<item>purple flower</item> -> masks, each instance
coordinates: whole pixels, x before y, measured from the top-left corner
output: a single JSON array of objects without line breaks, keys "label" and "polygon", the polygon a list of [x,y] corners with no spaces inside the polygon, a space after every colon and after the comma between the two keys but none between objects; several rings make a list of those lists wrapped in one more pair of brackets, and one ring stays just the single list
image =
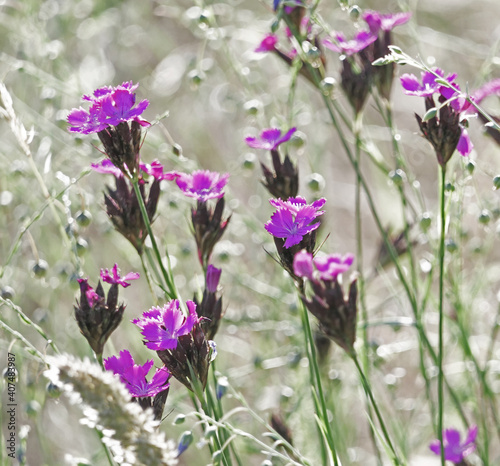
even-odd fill
[{"label": "purple flower", "polygon": [[164,172],[164,168],[162,164],[156,159],[150,164],[139,163],[139,166],[142,171],[159,181],[166,180],[170,181],[174,179],[178,176],[178,173],[174,171],[168,172]]},{"label": "purple flower", "polygon": [[360,31],[352,40],[347,40],[343,33],[338,33],[334,35],[335,41],[333,43],[329,38],[323,40],[323,45],[333,51],[350,56],[361,51],[376,41],[377,37],[378,36],[368,31]]},{"label": "purple flower", "polygon": [[395,27],[407,23],[411,17],[413,13],[409,12],[404,13],[402,12],[391,14],[381,14],[380,12],[368,10],[363,13],[362,18],[367,24],[370,30],[374,34],[378,34],[379,30],[386,31],[391,31]]},{"label": "purple flower", "polygon": [[102,280],[107,283],[112,284],[119,284],[125,288],[131,285],[127,283],[127,281],[140,279],[139,273],[135,272],[131,272],[127,274],[122,278],[120,275],[118,267],[116,263],[113,266],[111,274],[108,269],[101,269],[100,275]]},{"label": "purple flower", "polygon": [[354,257],[352,254],[347,254],[343,256],[339,254],[332,254],[313,258],[312,254],[308,253],[305,251],[301,251],[294,256],[294,273],[299,277],[305,277],[312,281],[314,274],[313,265],[316,270],[319,279],[325,281],[331,281],[337,278],[341,274],[347,271],[353,263]]},{"label": "purple flower", "polygon": [[244,138],[248,146],[256,149],[275,150],[281,144],[285,142],[289,141],[292,135],[297,129],[294,127],[287,131],[283,136],[281,131],[277,128],[273,128],[265,129],[261,133],[259,138],[251,137]]},{"label": "purple flower", "polygon": [[123,172],[117,167],[109,159],[105,159],[98,163],[92,163],[91,168],[95,171],[102,174],[111,174],[117,178],[123,177]]},{"label": "purple flower", "polygon": [[205,202],[210,199],[221,199],[224,195],[223,189],[226,185],[229,177],[228,173],[222,174],[205,170],[198,170],[190,174],[182,173],[178,173],[175,175],[177,185],[187,197],[194,198],[200,202]]},{"label": "purple flower", "polygon": [[[422,85],[414,74],[403,74],[400,78],[402,86],[405,90],[405,94],[415,96],[424,97],[428,97],[439,91],[442,85],[436,82],[437,77],[436,74],[444,78],[444,72],[438,68],[434,68],[434,73],[427,71],[421,73],[422,79]],[[456,74],[451,74],[446,77],[446,81],[452,83],[456,77]]]},{"label": "purple flower", "polygon": [[277,200],[270,199],[270,203],[277,207],[277,211],[272,215],[271,220],[265,224],[265,229],[274,237],[286,239],[284,246],[285,249],[300,243],[305,235],[315,230],[320,226],[320,222],[310,223],[325,212],[317,210],[325,204],[326,199],[321,199],[310,205],[307,204],[304,198],[297,197],[291,198],[287,201]]},{"label": "purple flower", "polygon": [[274,34],[267,34],[261,42],[259,46],[253,51],[259,53],[264,53],[271,52],[274,50],[276,45],[278,41],[278,37]]},{"label": "purple flower", "polygon": [[147,126],[150,124],[139,117],[149,105],[149,100],[143,100],[134,108],[136,97],[134,92],[138,85],[133,85],[131,81],[115,87],[108,86],[95,90],[92,96],[84,95],[82,99],[91,103],[88,112],[81,107],[77,109],[73,109],[68,116],[69,131],[84,134],[97,133],[102,131],[107,127],[111,125],[116,126],[122,122],[135,121],[142,126]]},{"label": "purple flower", "polygon": [[209,292],[214,294],[217,290],[222,270],[217,268],[214,266],[210,264],[207,268],[206,279],[206,286]]},{"label": "purple flower", "polygon": [[146,377],[153,365],[153,360],[148,361],[143,365],[136,365],[129,351],[124,350],[120,352],[119,357],[113,356],[104,360],[104,367],[115,374],[120,376],[120,380],[125,384],[130,393],[134,397],[153,397],[170,387],[167,381],[171,374],[165,366],[156,370],[156,371],[150,382],[147,382]]},{"label": "purple flower", "polygon": [[475,102],[479,104],[487,97],[491,95],[496,95],[500,96],[500,78],[497,78],[483,85],[483,86],[472,93],[472,98]]},{"label": "purple flower", "polygon": [[148,340],[144,343],[149,349],[156,350],[171,350],[176,349],[179,337],[190,333],[193,328],[200,320],[196,312],[196,304],[192,301],[185,301],[189,312],[187,318],[179,307],[179,301],[175,299],[161,308],[157,307],[143,313],[141,317],[131,322],[136,325],[141,329],[141,334]]},{"label": "purple flower", "polygon": [[[448,429],[443,431],[443,438],[444,454],[445,460],[447,460],[457,464],[463,461],[465,457],[474,451],[476,447],[475,442],[477,436],[478,430],[477,426],[474,425],[469,428],[467,436],[463,444],[462,442],[461,444],[459,431],[454,429]],[[429,448],[437,455],[441,455],[441,446],[439,440],[436,440],[431,443]]]}]

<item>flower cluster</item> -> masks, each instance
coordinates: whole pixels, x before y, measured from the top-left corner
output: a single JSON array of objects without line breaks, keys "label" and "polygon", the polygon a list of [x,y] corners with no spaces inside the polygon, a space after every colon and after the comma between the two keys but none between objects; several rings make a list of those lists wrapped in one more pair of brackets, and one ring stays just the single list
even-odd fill
[{"label": "flower cluster", "polygon": [[118,326],[122,319],[125,308],[124,304],[118,305],[118,285],[125,287],[129,286],[128,280],[134,280],[139,278],[139,274],[131,272],[121,279],[117,263],[113,268],[113,275],[110,274],[108,270],[101,270],[101,280],[112,284],[108,292],[107,299],[100,281],[95,290],[88,284],[88,279],[79,279],[80,289],[80,299],[74,307],[76,320],[80,331],[87,340],[90,346],[99,359],[103,352],[104,346],[111,334]]},{"label": "flower cluster", "polygon": [[373,61],[386,55],[389,51],[388,47],[392,42],[391,32],[393,28],[409,21],[411,13],[382,14],[375,11],[368,10],[363,13],[362,17],[369,29],[358,32],[353,39],[347,39],[343,33],[337,33],[323,41],[323,45],[329,49],[345,56],[342,62],[341,83],[343,89],[356,114],[360,113],[369,94],[372,84],[376,86],[380,94],[389,101],[394,72],[394,64],[389,64],[377,67],[370,65]]},{"label": "flower cluster", "polygon": [[[425,98],[426,111],[431,116],[424,121],[420,116],[416,115],[417,120],[423,135],[432,144],[439,163],[443,168],[456,150],[463,156],[469,155],[473,147],[465,127],[462,123],[462,113],[467,111],[471,104],[461,94],[459,86],[455,82],[456,74],[451,74],[445,77],[443,71],[437,68],[430,71],[422,72],[422,82],[414,74],[404,74],[400,79],[406,94]],[[434,99],[434,94],[438,94],[438,105]],[[450,85],[443,85],[443,81],[447,81]]]},{"label": "flower cluster", "polygon": [[354,344],[356,337],[357,303],[357,287],[355,278],[351,282],[347,299],[337,278],[349,269],[354,259],[352,253],[342,256],[335,254],[314,258],[312,254],[306,251],[300,251],[295,255],[293,265],[295,276],[302,278],[307,278],[311,285],[313,294],[311,298],[307,298],[306,294],[302,291],[301,299],[309,311],[318,319],[320,330],[346,351],[350,356],[354,355]]}]

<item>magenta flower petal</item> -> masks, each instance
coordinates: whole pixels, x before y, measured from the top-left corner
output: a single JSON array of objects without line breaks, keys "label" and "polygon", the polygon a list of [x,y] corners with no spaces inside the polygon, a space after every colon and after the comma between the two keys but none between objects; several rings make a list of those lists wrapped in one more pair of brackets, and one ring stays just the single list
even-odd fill
[{"label": "magenta flower petal", "polygon": [[335,42],[328,38],[323,41],[323,45],[333,51],[344,54],[349,56],[359,52],[367,47],[377,40],[377,35],[376,35],[369,31],[361,31],[352,39],[348,41],[342,33],[338,33],[334,35]]},{"label": "magenta flower petal", "polygon": [[254,52],[261,53],[265,53],[273,51],[278,41],[278,37],[274,34],[267,34],[261,42],[259,46],[254,50]]},{"label": "magenta flower petal", "polygon": [[[445,460],[450,461],[457,464],[463,461],[465,457],[472,453],[476,447],[475,442],[477,435],[477,426],[471,426],[468,431],[468,434],[463,444],[460,440],[460,433],[454,429],[447,429],[443,431],[443,438],[444,454]],[[429,447],[436,455],[441,455],[441,446],[439,440],[434,440]]]},{"label": "magenta flower petal", "polygon": [[270,128],[263,130],[258,138],[253,137],[249,137],[245,138],[246,144],[250,147],[258,149],[271,150],[276,150],[279,145],[290,140],[291,136],[298,129],[294,127],[290,129],[283,135],[280,129],[276,128]]},{"label": "magenta flower petal", "polygon": [[225,195],[223,190],[227,183],[229,177],[228,173],[222,174],[215,172],[211,172],[207,170],[196,170],[192,174],[180,173],[175,174],[176,183],[183,193],[188,197],[194,198],[201,202],[205,202],[211,199],[220,199]]},{"label": "magenta flower petal", "polygon": [[461,135],[456,148],[459,153],[463,156],[466,156],[470,154],[473,148],[474,147],[466,129],[462,127],[461,134]]},{"label": "magenta flower petal", "polygon": [[363,13],[362,18],[367,24],[369,28],[372,33],[377,34],[379,30],[386,31],[391,31],[395,27],[407,23],[412,16],[412,12],[402,12],[391,14],[381,14],[380,12],[368,10]]},{"label": "magenta flower petal", "polygon": [[125,288],[131,285],[127,282],[131,280],[136,280],[140,278],[139,273],[135,272],[129,272],[126,276],[122,278],[119,271],[117,263],[116,262],[112,269],[111,274],[108,269],[101,269],[100,275],[102,280],[107,283],[112,284],[119,284]]},{"label": "magenta flower petal", "polygon": [[305,277],[311,280],[313,276],[313,258],[312,254],[304,250],[303,250],[295,254],[293,263],[294,273],[299,277]]},{"label": "magenta flower petal", "polygon": [[124,176],[122,171],[118,168],[108,159],[104,159],[99,163],[92,163],[91,168],[95,171],[102,174],[111,174],[117,178],[120,178]]},{"label": "magenta flower petal", "polygon": [[218,290],[217,289],[219,283],[222,270],[217,268],[211,264],[207,267],[206,280],[206,285],[207,289],[210,293],[214,293]]},{"label": "magenta flower petal", "polygon": [[483,85],[483,86],[472,93],[472,97],[475,102],[479,104],[487,97],[491,95],[495,95],[500,96],[500,78],[497,78]]},{"label": "magenta flower petal", "polygon": [[147,382],[146,377],[153,365],[153,360],[148,361],[142,365],[136,365],[129,351],[124,350],[120,352],[119,357],[113,356],[104,360],[104,367],[120,377],[120,379],[126,386],[130,394],[134,397],[152,397],[156,395],[167,388],[170,385],[166,383],[170,375],[169,371],[164,367],[157,370],[150,382]]}]

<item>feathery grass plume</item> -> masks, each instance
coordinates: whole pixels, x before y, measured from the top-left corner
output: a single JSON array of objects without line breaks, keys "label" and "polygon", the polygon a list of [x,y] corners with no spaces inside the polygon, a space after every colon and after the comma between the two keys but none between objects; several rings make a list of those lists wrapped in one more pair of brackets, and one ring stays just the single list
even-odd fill
[{"label": "feathery grass plume", "polygon": [[131,402],[131,397],[124,385],[110,372],[103,371],[97,364],[92,363],[87,359],[81,360],[67,354],[54,357],[47,358],[50,368],[45,372],[45,376],[54,383],[60,385],[69,397],[72,404],[82,404],[84,417],[80,422],[100,431],[103,435],[102,441],[110,448],[116,462],[123,465],[141,465],[154,466],[173,465],[177,464],[175,446],[174,442],[166,440],[163,433],[157,431],[158,422],[154,421],[152,411],[143,411],[139,405]]}]

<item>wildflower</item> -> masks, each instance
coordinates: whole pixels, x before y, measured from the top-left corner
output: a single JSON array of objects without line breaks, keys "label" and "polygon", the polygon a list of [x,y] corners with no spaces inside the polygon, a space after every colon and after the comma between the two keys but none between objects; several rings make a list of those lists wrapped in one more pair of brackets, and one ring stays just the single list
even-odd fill
[{"label": "wildflower", "polygon": [[356,279],[351,281],[348,295],[346,298],[337,276],[347,271],[352,264],[354,257],[350,254],[343,256],[336,254],[313,259],[313,255],[306,251],[301,251],[296,254],[293,262],[294,274],[300,278],[306,278],[311,284],[313,293],[311,298],[307,298],[302,288],[301,299],[308,310],[318,319],[320,330],[346,351],[350,356],[354,356],[354,344],[356,336],[357,302],[357,290]]},{"label": "wildflower", "polygon": [[371,87],[374,67],[370,64],[373,62],[373,49],[372,45],[378,37],[368,31],[361,31],[351,40],[347,40],[341,32],[335,35],[336,43],[328,39],[323,40],[323,45],[332,50],[345,55],[342,61],[341,81],[341,85],[344,92],[356,114],[360,113],[368,97]]},{"label": "wildflower", "polygon": [[84,134],[96,133],[103,144],[105,152],[111,162],[127,176],[134,174],[138,168],[142,126],[149,126],[149,123],[140,117],[149,104],[148,100],[143,100],[135,107],[136,96],[134,92],[138,86],[129,81],[115,87],[105,87],[95,90],[92,96],[83,96],[83,100],[90,102],[90,107],[88,111],[81,108],[72,110],[68,116],[69,131]]},{"label": "wildflower", "polygon": [[194,391],[196,384],[200,384],[203,389],[206,385],[208,370],[212,354],[209,344],[200,325],[201,320],[196,311],[196,304],[192,301],[185,302],[189,313],[186,317],[180,309],[178,300],[173,300],[162,308],[153,308],[146,312],[139,318],[131,321],[141,329],[141,334],[146,338],[145,345],[151,349],[156,350],[159,357],[169,369],[172,375],[189,389]]},{"label": "wildflower", "polygon": [[118,305],[118,285],[114,284],[109,288],[107,300],[102,286],[100,282],[95,290],[88,284],[88,279],[79,279],[80,289],[80,300],[74,308],[76,320],[81,333],[87,340],[94,353],[99,357],[102,355],[105,343],[113,332],[121,322],[125,308],[124,304]]},{"label": "wildflower", "polygon": [[[371,33],[377,36],[377,40],[373,44],[373,61],[386,56],[390,51],[388,46],[392,44],[392,29],[397,26],[407,23],[411,17],[411,13],[407,12],[405,13],[401,12],[392,14],[382,14],[376,11],[366,10],[363,15],[363,19],[367,24]],[[373,67],[373,73],[374,83],[382,97],[389,101],[393,82],[395,65],[393,62],[382,66]]]},{"label": "wildflower", "polygon": [[314,250],[316,239],[316,230],[320,226],[319,222],[312,223],[316,218],[325,212],[319,210],[327,200],[321,199],[308,205],[305,199],[301,197],[295,197],[284,201],[280,199],[271,199],[270,203],[277,208],[270,221],[266,223],[265,227],[268,232],[274,236],[274,241],[278,254],[280,263],[293,279],[299,282],[303,280],[295,275],[293,267],[293,260],[296,253],[303,249],[312,253]]},{"label": "wildflower", "polygon": [[272,150],[276,150],[279,145],[290,140],[291,137],[296,130],[296,128],[294,127],[289,130],[283,135],[281,131],[277,128],[272,128],[266,129],[262,131],[259,138],[251,137],[245,138],[247,145],[253,148],[259,149]]},{"label": "wildflower", "polygon": [[220,239],[224,233],[232,216],[230,216],[225,219],[222,218],[225,202],[223,196],[217,202],[214,208],[209,207],[206,202],[198,201],[196,208],[191,209],[191,214],[193,228],[193,232],[197,246],[199,260],[201,265],[206,268],[210,259],[214,246]]},{"label": "wildflower", "polygon": [[256,49],[255,48],[254,52],[261,53],[265,53],[273,51],[278,41],[278,37],[274,34],[267,34]]},{"label": "wildflower", "polygon": [[196,170],[192,174],[180,173],[175,174],[176,182],[178,186],[187,197],[191,197],[201,202],[206,202],[210,199],[220,199],[225,195],[223,190],[227,183],[229,177],[228,173],[222,174],[215,172],[211,172],[207,170]]},{"label": "wildflower", "polygon": [[325,212],[319,210],[327,200],[323,198],[314,202],[310,205],[307,204],[305,199],[299,196],[295,198],[291,198],[286,201],[270,199],[270,203],[278,209],[272,216],[271,220],[266,223],[265,228],[270,234],[277,238],[285,239],[284,248],[289,248],[301,242],[304,236],[315,230],[320,226],[319,222],[311,223],[319,216]]},{"label": "wildflower", "polygon": [[157,350],[176,349],[178,342],[178,338],[191,332],[195,324],[199,322],[195,303],[191,301],[186,302],[189,312],[188,317],[185,317],[182,311],[179,307],[179,300],[173,300],[162,308],[153,308],[143,314],[141,318],[131,321],[141,329],[141,333],[147,340],[144,344],[150,349]]},{"label": "wildflower", "polygon": [[[444,79],[451,84],[455,89],[437,83],[435,78],[444,76],[442,70],[436,69],[431,72],[422,73],[422,84],[420,85],[417,78],[413,75],[406,74],[401,77],[401,81],[406,94],[424,97],[427,112],[434,110],[436,114],[425,121],[419,116],[415,115],[423,136],[433,145],[439,164],[444,168],[456,149],[464,156],[468,155],[473,147],[465,127],[461,123],[461,113],[467,110],[470,105],[461,94],[458,86],[454,81],[456,74],[449,75]],[[438,104],[437,109],[434,97],[438,93]],[[437,76],[432,77],[435,72]]]},{"label": "wildflower", "polygon": [[[142,253],[143,244],[147,236],[147,230],[142,215],[137,198],[133,189],[128,183],[126,177],[115,177],[116,189],[114,190],[108,186],[104,197],[106,211],[112,222],[116,230],[131,242],[140,255]],[[146,198],[145,182],[140,183],[139,189],[145,204],[149,220],[152,224],[156,210],[160,193],[160,181],[154,178]]]},{"label": "wildflower", "polygon": [[347,40],[343,33],[336,33],[334,37],[335,42],[333,42],[328,38],[323,41],[323,45],[332,51],[350,56],[363,50],[373,43],[377,38],[377,36],[368,31],[360,31],[352,40]]},{"label": "wildflower", "polygon": [[84,95],[81,99],[90,102],[90,106],[89,111],[85,111],[81,106],[79,109],[73,109],[68,116],[68,121],[70,124],[69,131],[84,134],[97,133],[103,130],[110,125],[117,126],[120,122],[136,121],[143,126],[150,125],[139,117],[149,105],[149,100],[142,100],[135,109],[134,107],[136,98],[135,92],[139,84],[133,85],[131,81],[115,87],[105,86],[94,91],[93,96]]},{"label": "wildflower", "polygon": [[164,168],[162,164],[156,159],[150,164],[140,163],[139,166],[141,170],[150,176],[159,181],[166,180],[170,181],[174,179],[178,176],[178,172],[164,172]]},{"label": "wildflower", "polygon": [[[465,441],[461,444],[459,431],[454,429],[447,429],[443,431],[443,437],[444,455],[445,459],[454,463],[459,464],[470,454],[476,449],[475,441],[477,436],[478,430],[477,426],[474,425],[469,428]],[[439,440],[436,440],[431,443],[429,448],[437,455],[441,455],[441,445]]]},{"label": "wildflower", "polygon": [[119,357],[113,356],[104,360],[104,365],[105,369],[111,371],[115,374],[120,376],[120,380],[125,384],[132,397],[153,397],[169,387],[168,379],[171,375],[166,367],[157,369],[150,382],[147,382],[146,377],[153,365],[153,360],[148,361],[142,365],[136,365],[128,349],[120,352]]},{"label": "wildflower", "polygon": [[219,328],[222,315],[222,298],[217,296],[217,289],[222,271],[210,264],[207,268],[206,277],[206,284],[202,299],[200,303],[195,299],[197,306],[197,312],[200,317],[206,317],[201,322],[201,326],[207,338],[211,340],[214,338]]},{"label": "wildflower", "polygon": [[108,269],[101,269],[100,275],[102,280],[107,283],[112,284],[118,284],[126,288],[131,284],[127,282],[131,280],[136,280],[140,278],[139,273],[135,272],[131,272],[127,274],[122,278],[119,272],[118,266],[115,262],[111,274]]}]

